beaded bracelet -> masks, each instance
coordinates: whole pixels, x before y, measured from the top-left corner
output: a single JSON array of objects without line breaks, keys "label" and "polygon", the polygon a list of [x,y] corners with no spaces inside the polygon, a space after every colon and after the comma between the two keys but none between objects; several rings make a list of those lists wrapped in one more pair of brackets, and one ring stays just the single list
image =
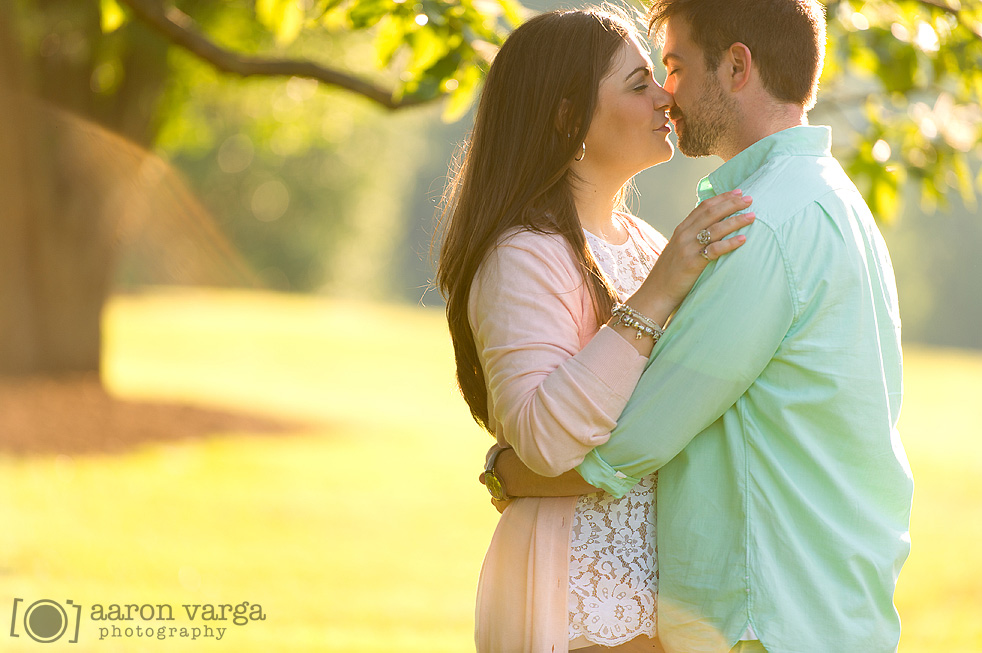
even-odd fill
[{"label": "beaded bracelet", "polygon": [[664,329],[652,320],[628,306],[624,304],[615,303],[613,307],[612,315],[618,318],[614,324],[637,330],[635,338],[639,340],[642,336],[646,335],[652,338],[653,344],[657,342],[664,333]]}]

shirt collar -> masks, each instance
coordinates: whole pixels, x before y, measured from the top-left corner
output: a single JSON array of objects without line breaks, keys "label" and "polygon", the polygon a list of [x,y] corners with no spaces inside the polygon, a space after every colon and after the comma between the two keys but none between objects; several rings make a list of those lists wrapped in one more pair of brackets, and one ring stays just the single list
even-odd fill
[{"label": "shirt collar", "polygon": [[782,130],[758,141],[735,156],[699,182],[697,192],[699,201],[733,190],[743,183],[769,160],[778,156],[800,155],[819,156],[831,156],[831,129],[826,126],[814,126],[802,125]]}]

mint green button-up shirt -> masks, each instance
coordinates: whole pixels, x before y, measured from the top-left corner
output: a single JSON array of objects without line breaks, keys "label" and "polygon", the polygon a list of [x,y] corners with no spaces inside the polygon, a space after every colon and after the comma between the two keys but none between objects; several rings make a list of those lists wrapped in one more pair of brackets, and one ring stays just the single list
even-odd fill
[{"label": "mint green button-up shirt", "polygon": [[647,368],[609,441],[593,450],[577,469],[590,483],[621,496],[640,478],[660,469],[657,496],[657,543],[659,562],[658,633],[667,649],[674,652],[728,651],[750,625],[769,653],[879,653],[897,649],[901,625],[892,599],[899,570],[908,554],[912,477],[896,428],[902,396],[900,322],[894,277],[888,252],[865,202],[830,152],[830,129],[800,125],[760,140],[699,182],[699,200],[738,188],[754,198],[755,223],[747,228],[747,244],[707,267],[653,352]]}]

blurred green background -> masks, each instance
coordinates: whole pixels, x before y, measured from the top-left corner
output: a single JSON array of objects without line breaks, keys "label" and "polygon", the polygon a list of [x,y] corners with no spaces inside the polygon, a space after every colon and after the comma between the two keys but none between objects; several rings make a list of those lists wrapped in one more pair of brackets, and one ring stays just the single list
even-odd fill
[{"label": "blurred green background", "polygon": [[[470,651],[474,590],[482,556],[497,517],[475,477],[489,440],[474,426],[453,384],[452,353],[437,293],[429,290],[434,215],[455,150],[467,138],[469,105],[488,55],[523,11],[510,3],[283,0],[184,1],[161,4],[139,0],[10,0],[0,13],[0,204],[0,461],[0,615],[20,636],[0,635],[0,650],[35,650],[11,611],[15,597],[85,605],[78,644],[44,644],[58,650]],[[912,554],[897,589],[905,653],[982,651],[982,448],[975,404],[982,391],[982,222],[978,217],[982,19],[978,3],[830,2],[829,65],[812,124],[832,124],[838,153],[876,209],[895,263],[904,323],[906,394],[901,426],[916,480]],[[228,627],[223,641],[98,636],[100,627],[145,625],[141,621],[100,624],[87,617],[92,604],[170,604],[179,610],[185,604],[242,604],[261,604],[267,619]],[[668,235],[694,204],[696,182],[721,162],[677,157],[639,176],[633,210]],[[355,92],[296,74],[242,77],[222,72],[189,51],[203,40],[241,59],[312,61],[371,83],[392,104],[418,104],[391,111]],[[211,415],[158,412],[162,405],[221,412]],[[558,6],[542,1],[524,3],[534,11]]]}]

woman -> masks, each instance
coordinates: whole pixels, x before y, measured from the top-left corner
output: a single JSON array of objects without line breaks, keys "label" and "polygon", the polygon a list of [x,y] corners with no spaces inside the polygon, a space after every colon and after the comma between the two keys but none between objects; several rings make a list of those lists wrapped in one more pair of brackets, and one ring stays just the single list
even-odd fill
[{"label": "woman", "polygon": [[[678,226],[670,243],[623,209],[624,188],[637,172],[672,158],[667,115],[672,99],[652,78],[652,65],[629,21],[606,11],[556,11],[531,19],[508,38],[489,71],[467,154],[447,193],[438,280],[445,297],[460,387],[475,419],[515,452],[532,471],[547,476],[561,475],[555,494],[568,494],[563,484],[576,484],[574,468],[591,448],[607,440],[665,324],[707,263],[743,244],[743,236],[722,239],[753,221],[750,213],[722,220],[750,203],[737,192],[705,201]],[[503,513],[484,562],[478,593],[476,636],[479,651],[559,651],[596,645],[613,646],[628,643],[654,650],[656,561],[654,555],[653,478],[620,500],[607,495],[531,497],[514,500]]]}]

